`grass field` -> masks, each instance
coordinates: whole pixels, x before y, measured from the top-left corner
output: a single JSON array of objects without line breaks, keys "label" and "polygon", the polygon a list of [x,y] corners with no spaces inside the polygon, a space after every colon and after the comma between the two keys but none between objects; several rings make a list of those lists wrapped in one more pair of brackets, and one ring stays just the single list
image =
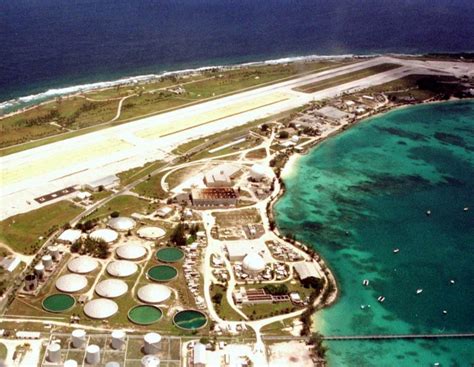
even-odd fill
[{"label": "grass field", "polygon": [[331,78],[326,79],[313,83],[308,84],[295,88],[295,90],[307,93],[312,93],[357,80],[371,76],[380,73],[395,69],[400,67],[400,65],[388,63],[384,63],[386,64],[381,64],[364,69],[352,72],[347,73]]},{"label": "grass field", "polygon": [[121,216],[129,216],[133,213],[137,212],[142,213],[147,213],[150,209],[150,203],[146,200],[141,199],[134,196],[128,195],[121,195],[114,198],[105,205],[99,208],[99,209],[83,219],[84,221],[97,218],[100,219],[109,216],[112,212],[117,211],[119,212]]},{"label": "grass field", "polygon": [[6,346],[2,343],[0,343],[0,360],[5,360],[7,355],[7,350]]},{"label": "grass field", "polygon": [[217,225],[223,227],[231,227],[248,224],[256,224],[261,223],[262,220],[258,210],[253,208],[249,209],[245,209],[237,210],[222,212],[216,212],[212,214],[215,217]]},{"label": "grass field", "polygon": [[27,254],[34,254],[39,243],[38,237],[46,237],[56,229],[69,221],[82,212],[82,209],[67,201],[61,201],[27,213],[14,216],[0,222],[0,240],[16,251]]},{"label": "grass field", "polygon": [[[0,140],[0,156],[6,155],[68,138],[130,121],[148,115],[156,114],[186,105],[238,92],[243,89],[253,88],[286,79],[347,64],[348,60],[342,61],[328,61],[259,66],[217,72],[207,72],[193,77],[169,78],[155,82],[89,92],[84,95],[88,100],[78,96],[59,99],[19,114],[0,119],[0,126],[2,133]],[[186,90],[185,95],[173,95],[163,89],[178,84],[182,85]],[[107,123],[116,115],[119,100],[126,96],[132,96],[125,101],[118,121]],[[25,144],[14,146],[21,143]]]}]

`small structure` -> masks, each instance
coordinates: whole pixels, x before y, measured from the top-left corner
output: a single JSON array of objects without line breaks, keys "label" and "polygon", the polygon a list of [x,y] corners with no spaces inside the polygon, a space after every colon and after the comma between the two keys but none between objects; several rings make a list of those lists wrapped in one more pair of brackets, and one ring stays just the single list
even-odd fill
[{"label": "small structure", "polygon": [[207,354],[206,347],[203,343],[198,342],[194,344],[193,351],[193,367],[205,367],[207,364]]},{"label": "small structure", "polygon": [[89,182],[85,184],[85,188],[92,191],[99,191],[102,189],[111,189],[119,185],[120,181],[120,179],[115,175],[109,175]]},{"label": "small structure", "polygon": [[111,334],[111,347],[115,350],[121,350],[125,344],[125,339],[126,335],[125,331],[121,330],[113,330]]},{"label": "small structure", "polygon": [[68,229],[61,233],[61,234],[56,240],[57,242],[62,243],[69,244],[73,244],[79,240],[83,231],[76,229]]},{"label": "small structure", "polygon": [[108,221],[107,225],[114,230],[121,232],[126,232],[132,229],[136,226],[136,222],[132,218],[126,217],[115,217],[117,218],[112,218]]},{"label": "small structure", "polygon": [[6,271],[10,273],[14,271],[20,263],[21,262],[20,258],[19,258],[15,256],[10,256],[3,258],[0,262],[0,267],[4,269]]},{"label": "small structure", "polygon": [[303,280],[307,278],[312,277],[319,279],[323,278],[322,277],[317,265],[313,262],[311,262],[305,261],[307,262],[302,262],[294,264],[294,269],[300,279]]},{"label": "small structure", "polygon": [[144,335],[144,352],[151,355],[155,354],[159,352],[161,348],[160,341],[161,343],[161,335],[157,333],[153,332],[151,332]]},{"label": "small structure", "polygon": [[92,344],[86,348],[86,361],[88,364],[95,365],[100,363],[100,349],[98,345]]},{"label": "small structure", "polygon": [[78,367],[78,364],[76,360],[71,359],[64,361],[63,367]]},{"label": "small structure", "polygon": [[34,272],[37,276],[40,281],[44,279],[44,275],[45,269],[44,265],[41,263],[37,263],[34,268]]},{"label": "small structure", "polygon": [[25,290],[29,292],[33,291],[37,288],[38,284],[38,277],[34,274],[30,274],[25,277],[25,287],[24,285]]},{"label": "small structure", "polygon": [[161,218],[165,218],[174,210],[170,207],[168,206],[164,206],[159,208],[155,211],[155,214]]},{"label": "small structure", "polygon": [[47,359],[49,362],[56,363],[60,363],[61,357],[61,347],[59,343],[52,343],[48,345],[47,350]]},{"label": "small structure", "polygon": [[48,254],[43,256],[42,255],[41,261],[42,259],[42,264],[43,264],[45,269],[47,270],[51,270],[52,266],[53,268],[53,263],[52,256]]},{"label": "small structure", "polygon": [[154,355],[145,355],[141,360],[141,367],[159,367],[160,365],[160,358]]},{"label": "small structure", "polygon": [[227,206],[236,206],[239,196],[237,191],[232,188],[228,187],[220,187],[218,188],[192,189],[191,192],[191,196],[192,204],[196,207],[204,207]]},{"label": "small structure", "polygon": [[72,347],[75,348],[79,349],[84,347],[86,342],[86,331],[83,329],[76,329],[72,331],[71,337]]},{"label": "small structure", "polygon": [[55,261],[59,261],[60,259],[60,252],[58,246],[54,245],[50,245],[49,247],[48,245],[48,251],[51,256],[54,262]]}]

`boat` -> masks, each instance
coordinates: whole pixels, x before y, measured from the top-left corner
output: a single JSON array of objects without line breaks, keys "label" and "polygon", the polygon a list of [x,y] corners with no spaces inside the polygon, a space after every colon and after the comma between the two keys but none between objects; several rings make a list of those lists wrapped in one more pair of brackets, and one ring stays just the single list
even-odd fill
[{"label": "boat", "polygon": [[399,248],[395,248],[393,251],[394,254],[395,252],[395,254],[399,252],[401,250]]},{"label": "boat", "polygon": [[360,306],[361,309],[365,309],[365,306],[363,305]]},{"label": "boat", "polygon": [[453,280],[450,280],[450,284],[455,284],[455,280],[451,279]]},{"label": "boat", "polygon": [[417,289],[416,292],[416,294],[421,294],[423,291],[423,289],[419,288],[421,289]]},{"label": "boat", "polygon": [[443,310],[443,314],[446,315],[447,314],[447,310]]},{"label": "boat", "polygon": [[464,209],[462,209],[466,212],[469,211],[469,207],[464,207]]},{"label": "boat", "polygon": [[380,296],[377,298],[378,302],[383,303],[385,301],[385,297],[384,296]]},{"label": "boat", "polygon": [[362,283],[364,286],[368,286],[369,284],[369,280],[365,279],[364,279]]},{"label": "boat", "polygon": [[434,365],[435,367],[439,367],[441,365],[439,364],[441,363],[438,362],[434,363]]},{"label": "boat", "polygon": [[427,216],[430,216],[431,214],[431,210],[427,210],[426,213]]}]

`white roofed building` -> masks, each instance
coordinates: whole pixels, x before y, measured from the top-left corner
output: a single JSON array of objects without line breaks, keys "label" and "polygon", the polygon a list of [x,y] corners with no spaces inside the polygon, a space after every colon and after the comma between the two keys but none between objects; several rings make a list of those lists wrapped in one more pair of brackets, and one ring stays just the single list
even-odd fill
[{"label": "white roofed building", "polygon": [[194,344],[193,351],[193,362],[192,366],[195,367],[203,367],[207,366],[207,354],[206,347],[203,343],[198,342]]},{"label": "white roofed building", "polygon": [[82,235],[82,231],[77,229],[68,229],[61,233],[61,234],[57,239],[56,241],[62,243],[67,243],[72,244],[78,241]]},{"label": "white roofed building", "polygon": [[204,182],[207,187],[229,187],[233,185],[232,181],[236,176],[240,170],[240,167],[230,164],[222,164],[208,171],[204,175]]},{"label": "white roofed building", "polygon": [[115,217],[117,218],[112,218],[108,221],[107,225],[114,230],[121,232],[125,232],[130,230],[132,229],[136,226],[136,222],[132,218],[126,217]]},{"label": "white roofed building", "polygon": [[255,252],[252,252],[245,256],[242,263],[244,271],[248,274],[252,275],[256,275],[264,270],[266,265],[264,259],[260,255]]},{"label": "white roofed building", "polygon": [[322,277],[319,268],[317,264],[313,262],[309,262],[305,261],[305,262],[296,263],[294,266],[294,269],[300,279],[303,280],[307,278],[312,277],[319,279],[323,278]]},{"label": "white roofed building", "polygon": [[90,233],[89,236],[92,239],[100,241],[105,241],[103,242],[110,243],[115,242],[118,238],[118,233],[111,229],[105,228],[103,229],[98,229]]},{"label": "white roofed building", "polygon": [[98,191],[102,188],[106,189],[110,189],[115,187],[120,183],[120,179],[115,175],[108,175],[91,181],[87,183],[86,182],[85,188],[94,191]]}]

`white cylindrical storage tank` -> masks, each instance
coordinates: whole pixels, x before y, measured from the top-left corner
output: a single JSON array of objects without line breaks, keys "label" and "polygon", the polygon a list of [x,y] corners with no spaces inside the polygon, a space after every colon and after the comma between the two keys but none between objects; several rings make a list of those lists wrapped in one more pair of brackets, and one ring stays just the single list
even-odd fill
[{"label": "white cylindrical storage tank", "polygon": [[38,284],[38,279],[36,275],[34,274],[30,274],[25,277],[25,290],[28,291],[33,291],[37,288]]},{"label": "white cylindrical storage tank", "polygon": [[255,164],[251,167],[250,171],[250,175],[253,180],[257,181],[261,181],[262,179],[266,177],[266,171],[265,167],[259,164]]},{"label": "white cylindrical storage tank", "polygon": [[54,363],[59,363],[61,359],[61,348],[59,344],[57,343],[52,343],[48,345],[47,350],[47,360]]},{"label": "white cylindrical storage tank", "polygon": [[160,358],[154,355],[145,355],[141,360],[141,366],[144,367],[159,367],[160,365]]},{"label": "white cylindrical storage tank", "polygon": [[123,345],[124,347],[126,334],[124,331],[120,330],[113,330],[111,334],[111,345],[113,349],[118,350],[122,349]]},{"label": "white cylindrical storage tank", "polygon": [[38,263],[34,268],[34,272],[37,276],[39,280],[43,280],[44,278],[44,272],[45,268],[43,264],[42,263]]},{"label": "white cylindrical storage tank", "polygon": [[144,335],[144,352],[147,354],[154,354],[159,352],[160,348],[161,339],[161,335],[157,333],[153,332],[151,332]]},{"label": "white cylindrical storage tank", "polygon": [[78,365],[77,361],[73,360],[74,359],[69,359],[64,362],[63,367],[78,367]]},{"label": "white cylindrical storage tank", "polygon": [[42,256],[42,264],[43,264],[45,269],[48,270],[50,270],[52,268],[53,262],[51,255],[46,255]]},{"label": "white cylindrical storage tank", "polygon": [[86,349],[86,361],[88,364],[92,364],[92,365],[100,363],[100,347],[94,344],[90,344]]},{"label": "white cylindrical storage tank", "polygon": [[120,363],[119,362],[111,361],[109,362],[107,362],[104,367],[120,367]]},{"label": "white cylindrical storage tank", "polygon": [[59,249],[58,246],[52,245],[50,246],[48,246],[48,251],[51,256],[53,260],[54,261],[58,261],[60,257]]},{"label": "white cylindrical storage tank", "polygon": [[86,331],[82,329],[74,329],[72,333],[72,344],[73,348],[80,348],[84,347],[86,340]]}]

